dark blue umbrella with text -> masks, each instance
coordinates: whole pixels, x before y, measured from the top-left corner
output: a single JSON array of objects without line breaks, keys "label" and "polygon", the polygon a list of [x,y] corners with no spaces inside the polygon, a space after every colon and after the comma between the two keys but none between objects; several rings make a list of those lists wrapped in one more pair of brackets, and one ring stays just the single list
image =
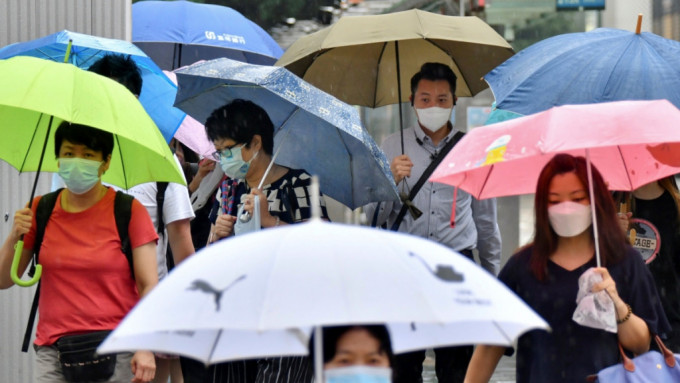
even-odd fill
[{"label": "dark blue umbrella with text", "polygon": [[264,65],[272,65],[284,52],[266,31],[234,9],[220,5],[196,3],[189,1],[141,1],[132,5],[132,41],[152,58],[163,70],[171,70],[203,60],[225,57],[240,61]]}]

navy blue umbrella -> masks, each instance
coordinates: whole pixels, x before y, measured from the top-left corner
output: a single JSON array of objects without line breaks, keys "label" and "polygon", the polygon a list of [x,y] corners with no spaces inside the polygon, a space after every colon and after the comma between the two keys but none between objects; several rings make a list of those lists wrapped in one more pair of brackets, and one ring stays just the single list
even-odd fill
[{"label": "navy blue umbrella", "polygon": [[12,44],[0,49],[0,59],[5,59],[16,56],[30,56],[58,62],[66,61],[82,69],[87,69],[95,62],[107,54],[118,54],[129,55],[139,68],[141,72],[143,83],[139,101],[156,124],[167,143],[171,140],[186,114],[172,105],[178,88],[147,55],[132,43],[123,40],[111,39],[63,30],[59,32],[34,40]]},{"label": "navy blue umbrella", "polygon": [[398,193],[385,155],[362,126],[357,109],[316,88],[282,67],[254,65],[224,58],[199,63],[176,71],[178,83],[178,91],[175,105],[203,124],[213,111],[235,99],[243,99],[253,101],[267,111],[275,127],[273,161],[284,166],[300,169],[319,176],[322,192],[352,209],[371,202],[399,200]]},{"label": "navy blue umbrella", "polygon": [[209,4],[203,4],[186,1],[141,1],[132,5],[132,41],[152,58],[162,69],[171,70],[203,60],[225,57],[244,62],[266,65],[272,65],[284,52],[267,32],[238,12],[228,7]]},{"label": "navy blue umbrella", "polygon": [[497,67],[484,77],[493,91],[498,109],[528,115],[566,104],[586,104],[613,101],[667,99],[680,109],[680,43],[648,32],[638,33],[615,29],[601,28],[589,32],[564,34],[543,40],[519,52]]}]

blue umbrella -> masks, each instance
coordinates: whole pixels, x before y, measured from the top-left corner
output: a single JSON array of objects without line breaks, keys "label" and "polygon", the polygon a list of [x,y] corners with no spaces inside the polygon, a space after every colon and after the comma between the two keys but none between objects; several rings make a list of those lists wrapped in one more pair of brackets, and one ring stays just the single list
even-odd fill
[{"label": "blue umbrella", "polygon": [[564,34],[543,40],[521,51],[494,69],[484,77],[493,91],[498,109],[527,115],[546,110],[554,106],[569,104],[584,104],[623,100],[641,100],[666,99],[680,108],[680,43],[651,33],[638,33],[615,29],[601,28],[588,32]]},{"label": "blue umbrella", "polygon": [[176,71],[179,88],[175,105],[204,124],[211,112],[235,99],[251,100],[266,109],[275,126],[274,153],[273,160],[278,164],[293,168],[300,168],[319,176],[321,188],[324,193],[352,209],[370,202],[399,200],[398,193],[386,157],[370,136],[362,127],[357,109],[314,87],[282,67],[253,65],[224,58],[195,64],[189,67]]},{"label": "blue umbrella", "polygon": [[107,54],[113,53],[129,55],[141,70],[143,84],[139,100],[149,115],[159,128],[164,138],[169,142],[185,117],[185,113],[173,106],[174,99],[178,88],[147,55],[131,43],[126,41],[99,37],[64,30],[35,40],[12,44],[0,49],[0,59],[5,59],[16,56],[30,56],[64,63],[66,57],[67,61],[83,69],[87,69],[100,58]]},{"label": "blue umbrella", "polygon": [[238,12],[228,7],[216,5],[195,3],[188,1],[141,1],[132,5],[132,41],[150,56],[162,69],[171,70],[203,60],[226,57],[240,61],[263,65],[272,65],[284,52],[267,32]]}]

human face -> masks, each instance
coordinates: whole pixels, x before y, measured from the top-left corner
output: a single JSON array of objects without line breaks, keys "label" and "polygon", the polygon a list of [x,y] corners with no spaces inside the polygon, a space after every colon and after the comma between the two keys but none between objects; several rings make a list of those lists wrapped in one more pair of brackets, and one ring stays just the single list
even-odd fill
[{"label": "human face", "polygon": [[575,172],[567,172],[569,173],[558,174],[554,176],[549,185],[548,208],[562,202],[570,201],[585,205],[589,205],[590,201],[588,196],[588,192],[577,176]]},{"label": "human face", "polygon": [[413,106],[417,109],[424,109],[432,107],[438,107],[446,109],[452,108],[455,104],[455,98],[450,88],[449,82],[445,80],[433,80],[421,79],[418,84],[415,94],[413,96]]},{"label": "human face", "polygon": [[65,139],[64,139],[59,150],[59,154],[58,158],[80,158],[100,162],[105,161],[102,165],[99,170],[99,177],[108,169],[110,160],[110,155],[104,160],[102,152],[90,148],[85,145],[73,143]]},{"label": "human face", "polygon": [[361,365],[361,366],[380,367],[390,367],[390,363],[387,355],[384,351],[380,351],[380,342],[369,333],[365,328],[357,327],[349,330],[340,337],[336,346],[336,352],[332,360],[324,364],[324,369],[329,369]]},{"label": "human face", "polygon": [[213,144],[216,150],[212,155],[215,160],[218,161],[220,160],[220,154],[224,153],[229,158],[231,154],[230,151],[236,147],[240,147],[242,156],[244,161],[250,161],[253,155],[253,151],[247,147],[246,143],[241,144],[237,144],[235,140],[228,138],[223,139],[218,139],[213,141]]}]

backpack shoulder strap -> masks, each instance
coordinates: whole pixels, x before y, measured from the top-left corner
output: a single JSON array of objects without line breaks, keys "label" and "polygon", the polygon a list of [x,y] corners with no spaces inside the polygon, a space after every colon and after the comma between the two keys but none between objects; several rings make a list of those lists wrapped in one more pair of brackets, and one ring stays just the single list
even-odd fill
[{"label": "backpack shoulder strap", "polygon": [[129,265],[132,278],[135,279],[132,251],[128,230],[131,216],[132,203],[135,197],[117,190],[114,201],[114,213],[117,230],[118,231],[121,243],[121,250],[125,255]]},{"label": "backpack shoulder strap", "polygon": [[57,190],[46,194],[41,197],[36,208],[36,231],[33,249],[34,255],[33,262],[29,271],[29,275],[33,276],[35,269],[35,264],[38,263],[38,258],[42,242],[47,224],[54,208],[59,194],[62,190],[61,188]]},{"label": "backpack shoulder strap", "polygon": [[[33,256],[31,265],[29,271],[29,276],[33,276],[35,272],[35,266],[38,262],[38,257],[40,250],[46,227],[52,212],[56,204],[57,198],[62,189],[57,190],[46,194],[41,197],[36,208],[36,231],[33,249]],[[27,352],[33,330],[39,300],[39,296],[41,283],[39,281],[33,298],[22,345],[22,352]]]}]

